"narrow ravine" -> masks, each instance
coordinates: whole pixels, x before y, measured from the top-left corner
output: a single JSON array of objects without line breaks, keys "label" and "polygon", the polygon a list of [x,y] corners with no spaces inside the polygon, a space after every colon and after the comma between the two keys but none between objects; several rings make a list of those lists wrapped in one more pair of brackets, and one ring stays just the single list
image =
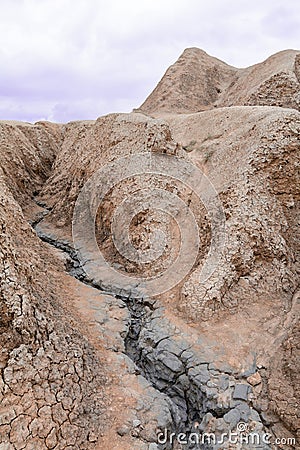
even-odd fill
[{"label": "narrow ravine", "polygon": [[[138,339],[149,312],[153,313],[156,310],[151,302],[143,301],[138,301],[129,297],[125,297],[112,292],[105,291],[96,283],[92,280],[88,278],[80,263],[76,252],[68,242],[54,239],[50,236],[37,230],[37,226],[43,218],[43,217],[31,224],[39,238],[44,242],[63,252],[65,257],[65,266],[68,273],[79,281],[91,287],[100,291],[101,293],[123,301],[126,305],[130,314],[130,323],[127,336],[124,339],[125,349],[125,353],[136,365],[138,370],[154,388],[164,393],[164,390],[158,388],[147,375],[140,363],[142,353],[139,348]],[[174,433],[180,433],[184,423],[179,415],[177,405],[171,397],[170,399],[170,412],[173,419],[173,428],[168,431]],[[161,447],[166,449],[174,447],[169,445]]]},{"label": "narrow ravine", "polygon": [[[258,424],[258,428],[262,431],[262,425],[259,413],[251,407],[248,398],[252,388],[245,380],[250,374],[255,372],[256,367],[252,367],[243,377],[238,377],[229,369],[221,373],[210,361],[195,353],[188,342],[181,335],[178,329],[166,321],[163,315],[163,309],[153,299],[139,300],[105,291],[96,283],[87,277],[77,256],[76,252],[68,242],[55,239],[45,233],[40,231],[38,225],[44,216],[39,220],[35,221],[32,225],[40,239],[63,252],[65,256],[66,271],[82,283],[97,289],[102,293],[111,296],[117,300],[121,299],[126,305],[130,315],[130,323],[127,334],[124,338],[125,354],[133,361],[141,375],[158,391],[168,397],[173,424],[167,433],[185,433],[187,437],[196,433],[205,433],[207,425],[211,419],[219,420],[219,434],[235,427],[238,423],[251,421]],[[209,450],[218,448],[215,444],[207,443],[198,444],[193,441],[180,448]],[[161,449],[169,449],[176,448],[174,442],[159,445]],[[267,445],[259,448],[270,449]]]}]

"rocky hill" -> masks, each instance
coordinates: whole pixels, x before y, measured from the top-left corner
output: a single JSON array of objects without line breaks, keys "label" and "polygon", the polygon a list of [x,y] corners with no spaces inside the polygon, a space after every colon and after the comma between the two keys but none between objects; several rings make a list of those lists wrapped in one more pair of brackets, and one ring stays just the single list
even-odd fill
[{"label": "rocky hill", "polygon": [[[241,449],[299,449],[299,294],[300,113],[299,64],[300,52],[290,50],[276,54],[264,62],[246,69],[236,69],[195,48],[185,50],[140,108],[131,114],[111,114],[92,121],[80,121],[67,124],[0,122],[0,240],[1,312],[0,449],[129,449],[232,449],[229,433],[237,433]],[[217,441],[226,433],[225,443],[195,441],[209,431]],[[189,445],[178,441],[178,433],[184,433]],[[255,433],[255,443],[248,440]]]},{"label": "rocky hill", "polygon": [[277,106],[300,109],[300,59],[299,52],[294,50],[288,50],[280,52],[272,56],[265,61],[245,69],[238,69],[228,65],[197,48],[190,48],[185,50],[176,63],[169,68],[154,90],[140,107],[139,109],[149,114],[166,112],[177,113],[187,113],[203,111],[217,107],[242,105]]}]

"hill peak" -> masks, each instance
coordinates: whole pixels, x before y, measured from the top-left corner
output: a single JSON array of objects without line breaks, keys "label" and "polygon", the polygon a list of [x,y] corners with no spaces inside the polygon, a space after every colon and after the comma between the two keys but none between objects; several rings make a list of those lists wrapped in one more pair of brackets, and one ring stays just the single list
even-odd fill
[{"label": "hill peak", "polygon": [[238,105],[258,105],[279,106],[300,109],[299,91],[300,87],[300,51],[290,49],[281,51],[271,56],[264,61],[244,69],[239,69],[229,65],[217,58],[210,55],[203,50],[195,47],[185,49],[176,62],[168,68],[161,80],[139,109],[147,113],[157,113],[161,112],[176,113],[192,113],[218,107]]}]

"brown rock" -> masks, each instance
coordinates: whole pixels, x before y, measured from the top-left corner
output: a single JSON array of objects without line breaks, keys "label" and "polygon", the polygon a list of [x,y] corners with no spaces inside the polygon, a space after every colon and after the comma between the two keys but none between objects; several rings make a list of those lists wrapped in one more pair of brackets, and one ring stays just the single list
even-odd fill
[{"label": "brown rock", "polygon": [[252,375],[247,378],[247,382],[253,386],[255,386],[259,385],[262,381],[261,376],[259,372],[256,372],[256,373]]}]

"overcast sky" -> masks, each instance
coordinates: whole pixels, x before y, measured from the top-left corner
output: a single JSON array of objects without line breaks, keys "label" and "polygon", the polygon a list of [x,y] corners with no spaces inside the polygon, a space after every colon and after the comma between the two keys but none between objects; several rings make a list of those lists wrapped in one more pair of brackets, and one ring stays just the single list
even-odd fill
[{"label": "overcast sky", "polygon": [[153,89],[169,65],[175,62],[186,47],[198,47],[234,66],[243,67],[254,64],[281,50],[291,48],[300,49],[300,0],[228,0],[55,0],[0,0],[0,119],[13,119],[33,122],[42,119],[60,122],[81,119],[93,119],[110,112],[126,112],[138,107]]}]

